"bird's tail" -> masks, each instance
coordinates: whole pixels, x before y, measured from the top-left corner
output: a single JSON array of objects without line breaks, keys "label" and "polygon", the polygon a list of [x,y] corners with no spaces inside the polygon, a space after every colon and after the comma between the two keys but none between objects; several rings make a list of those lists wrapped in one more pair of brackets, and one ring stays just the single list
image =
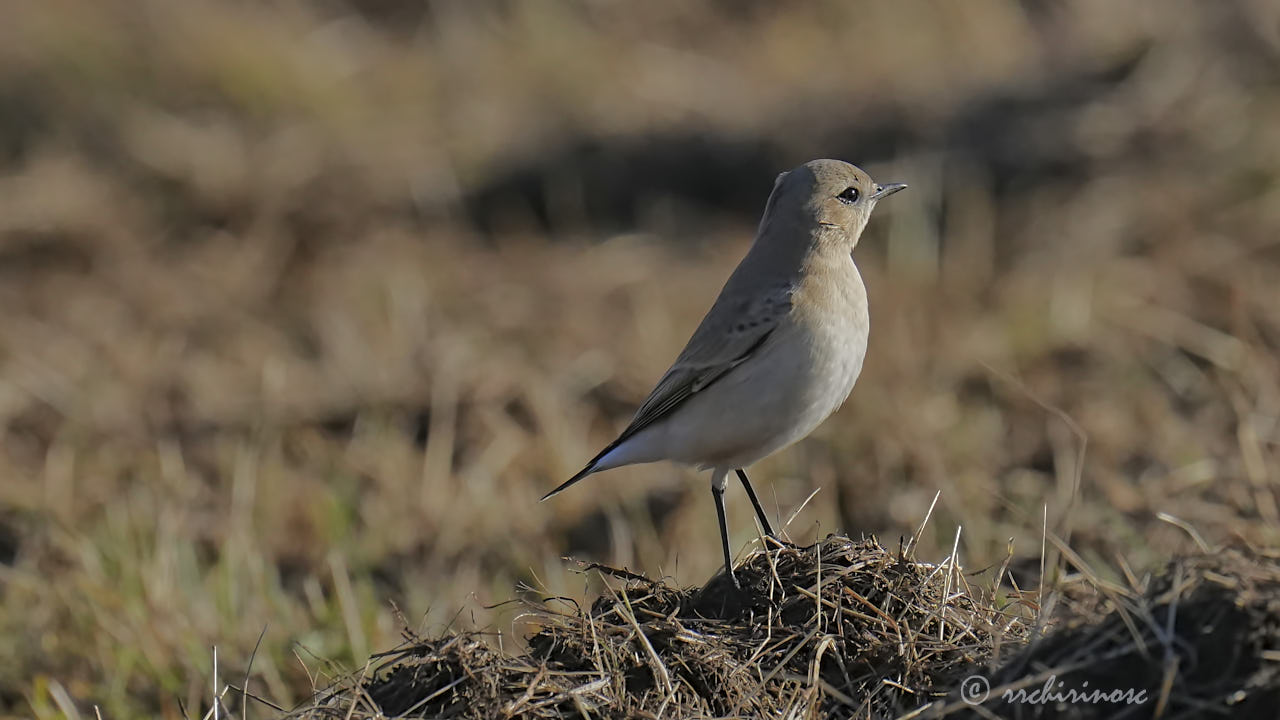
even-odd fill
[{"label": "bird's tail", "polygon": [[543,496],[540,501],[544,501],[562,492],[597,470],[597,465],[602,458],[617,447],[620,441],[615,441],[605,448],[599,453],[581,470],[566,481],[554,489]]}]

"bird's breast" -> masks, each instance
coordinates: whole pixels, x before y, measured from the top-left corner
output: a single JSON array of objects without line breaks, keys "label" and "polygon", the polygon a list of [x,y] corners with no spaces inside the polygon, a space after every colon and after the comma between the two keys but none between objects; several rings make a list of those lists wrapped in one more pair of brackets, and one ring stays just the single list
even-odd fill
[{"label": "bird's breast", "polygon": [[867,346],[869,323],[865,287],[856,267],[846,258],[845,264],[810,271],[797,289],[793,302],[794,342],[805,348],[801,356],[802,374],[807,376],[795,400],[799,405],[800,414],[820,422],[837,409],[849,395],[862,368]]},{"label": "bird's breast", "polygon": [[811,268],[797,289],[794,305],[795,322],[807,336],[815,371],[829,373],[834,379],[845,379],[849,390],[860,372],[865,354],[870,324],[865,286],[855,264],[846,256],[843,262],[831,263]]}]

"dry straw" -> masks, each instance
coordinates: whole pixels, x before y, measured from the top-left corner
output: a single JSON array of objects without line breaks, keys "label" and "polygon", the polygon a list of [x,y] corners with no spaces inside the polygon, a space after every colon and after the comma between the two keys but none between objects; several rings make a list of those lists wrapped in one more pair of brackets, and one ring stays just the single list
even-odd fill
[{"label": "dry straw", "polygon": [[[750,555],[737,571],[746,592],[738,593],[722,575],[700,588],[681,589],[627,572],[595,565],[586,568],[607,578],[606,591],[586,612],[550,598],[531,608],[541,625],[518,655],[495,649],[484,634],[464,633],[426,639],[412,634],[367,677],[361,674],[320,692],[294,718],[454,717],[469,718],[940,717],[944,716],[1107,717],[1118,709],[1105,703],[1063,705],[1005,702],[1005,692],[1038,687],[1052,676],[1062,687],[1144,690],[1142,713],[1178,718],[1205,706],[1233,707],[1233,717],[1265,717],[1280,696],[1280,565],[1275,557],[1233,550],[1177,560],[1156,578],[1131,578],[1129,587],[1101,582],[1086,567],[1066,579],[1048,635],[1036,639],[1040,591],[1016,591],[1000,584],[1003,566],[988,586],[960,569],[954,555],[939,564],[922,563],[869,539],[860,541],[834,535],[808,548],[774,543]],[[969,704],[959,694],[962,680],[977,673],[990,681],[991,693],[980,708]]]}]

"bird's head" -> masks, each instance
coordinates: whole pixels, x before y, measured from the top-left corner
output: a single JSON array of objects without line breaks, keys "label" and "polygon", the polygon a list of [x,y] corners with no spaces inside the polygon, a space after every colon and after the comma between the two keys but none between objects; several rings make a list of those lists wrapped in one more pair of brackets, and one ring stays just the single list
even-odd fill
[{"label": "bird's head", "polygon": [[908,186],[901,183],[878,184],[860,168],[839,160],[821,159],[811,161],[778,176],[766,210],[765,224],[777,227],[814,228],[819,236],[833,236],[839,241],[847,242],[850,248],[856,243],[878,201]]}]

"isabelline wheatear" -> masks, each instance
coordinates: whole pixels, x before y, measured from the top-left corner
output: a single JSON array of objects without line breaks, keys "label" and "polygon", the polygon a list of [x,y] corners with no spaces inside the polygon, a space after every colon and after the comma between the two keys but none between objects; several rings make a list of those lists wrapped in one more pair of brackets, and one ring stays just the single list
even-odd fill
[{"label": "isabelline wheatear", "polygon": [[878,185],[863,170],[842,161],[814,160],[777,177],[754,242],[672,366],[643,403],[627,428],[579,472],[542,498],[548,499],[593,473],[621,466],[667,460],[712,470],[711,487],[717,510],[726,570],[734,581],[723,498],[729,471],[736,472],[767,535],[774,531],[743,468],[807,436],[846,400],[861,370],[867,345],[869,322],[866,290],[851,254],[877,202],[907,186],[899,183]]}]

